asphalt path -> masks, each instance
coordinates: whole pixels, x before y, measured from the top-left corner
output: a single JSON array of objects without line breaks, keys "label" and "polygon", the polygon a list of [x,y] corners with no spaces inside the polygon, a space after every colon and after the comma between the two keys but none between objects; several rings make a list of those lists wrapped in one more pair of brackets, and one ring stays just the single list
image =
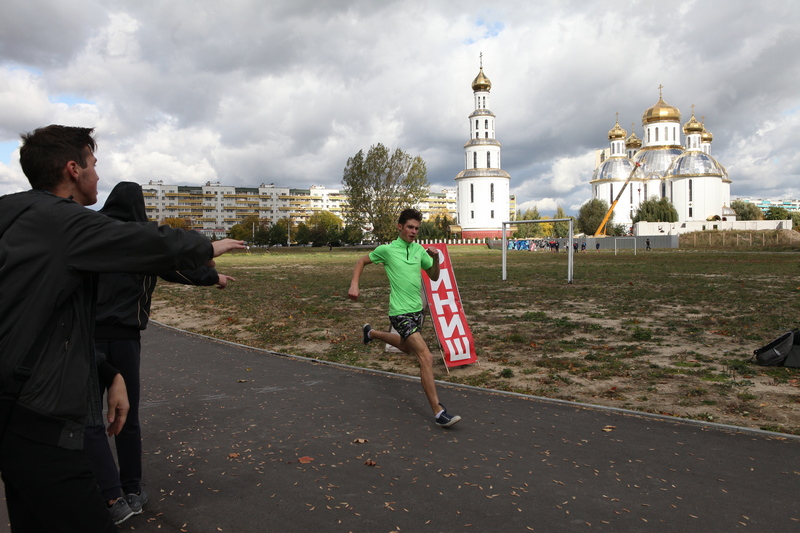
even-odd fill
[{"label": "asphalt path", "polygon": [[[154,324],[144,333],[142,349],[144,480],[151,499],[144,513],[121,524],[121,531],[156,532],[331,532],[570,531],[800,531],[800,439],[767,432],[758,432],[439,383],[441,402],[464,419],[450,430],[435,426],[417,379],[291,357],[191,335]],[[8,524],[3,508],[0,524]]]}]

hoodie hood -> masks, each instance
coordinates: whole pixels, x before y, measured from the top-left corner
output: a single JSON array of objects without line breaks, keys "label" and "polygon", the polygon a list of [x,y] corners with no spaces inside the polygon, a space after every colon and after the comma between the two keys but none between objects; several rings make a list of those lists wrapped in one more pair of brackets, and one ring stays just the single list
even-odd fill
[{"label": "hoodie hood", "polygon": [[148,222],[142,189],[139,184],[132,182],[120,182],[113,189],[104,205],[99,212],[111,218],[126,222]]},{"label": "hoodie hood", "polygon": [[33,205],[40,201],[55,197],[51,193],[41,190],[32,190],[24,192],[16,193],[0,197],[0,237],[4,234],[19,216],[29,209]]}]

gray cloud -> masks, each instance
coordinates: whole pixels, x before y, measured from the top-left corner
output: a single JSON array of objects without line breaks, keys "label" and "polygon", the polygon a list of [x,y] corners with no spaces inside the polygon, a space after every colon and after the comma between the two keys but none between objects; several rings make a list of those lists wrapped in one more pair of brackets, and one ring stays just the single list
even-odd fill
[{"label": "gray cloud", "polygon": [[[497,137],[503,145],[503,168],[510,173],[519,204],[552,211],[558,203],[570,212],[589,198],[594,149],[607,147],[606,135],[619,111],[620,125],[630,132],[632,121],[641,137],[641,113],[657,102],[661,84],[665,101],[679,108],[685,123],[693,105],[714,136],[712,153],[730,172],[733,196],[800,196],[800,161],[795,153],[800,137],[800,98],[797,93],[800,8],[791,2],[772,2],[755,8],[744,0],[681,1],[668,4],[642,0],[518,2],[411,2],[247,0],[221,4],[203,0],[90,2],[8,1],[0,25],[0,142],[15,141],[19,133],[53,122],[97,126],[103,192],[120,180],[202,183],[210,180],[246,186],[272,181],[278,185],[338,185],[347,157],[378,142],[424,156],[432,184],[451,187],[464,162],[462,145],[469,138],[468,116],[472,110],[471,82],[478,70],[478,54],[483,51],[485,72],[493,84],[490,106],[497,116]],[[0,194],[28,187],[14,156],[8,165],[0,161]]]}]

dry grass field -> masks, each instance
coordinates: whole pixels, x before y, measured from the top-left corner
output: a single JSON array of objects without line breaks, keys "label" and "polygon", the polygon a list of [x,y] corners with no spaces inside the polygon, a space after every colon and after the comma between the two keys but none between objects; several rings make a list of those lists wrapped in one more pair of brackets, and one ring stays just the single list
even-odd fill
[{"label": "dry grass field", "polygon": [[[510,252],[507,281],[501,281],[501,253],[482,246],[452,246],[450,251],[464,306],[475,340],[479,364],[447,370],[440,360],[435,367],[437,379],[523,393],[796,434],[800,434],[800,369],[759,367],[749,362],[752,351],[788,330],[798,328],[800,289],[800,254],[789,252],[710,250],[657,250],[637,253],[587,252],[575,256],[574,284],[566,283],[567,253]],[[413,357],[384,351],[382,346],[361,344],[360,328],[365,322],[387,330],[388,285],[382,267],[370,264],[362,277],[360,302],[346,299],[353,263],[367,251],[353,248],[279,248],[268,253],[236,254],[218,259],[218,270],[237,278],[226,291],[160,283],[153,300],[153,318],[176,327],[261,348],[400,373],[417,374]],[[437,346],[430,326],[425,333],[430,346]]]}]

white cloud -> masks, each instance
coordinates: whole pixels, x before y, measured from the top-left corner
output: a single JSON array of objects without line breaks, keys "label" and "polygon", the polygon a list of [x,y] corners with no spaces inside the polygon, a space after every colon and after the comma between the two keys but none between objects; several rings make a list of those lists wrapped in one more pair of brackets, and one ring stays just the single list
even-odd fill
[{"label": "white cloud", "polygon": [[[713,153],[730,172],[733,195],[799,195],[797,159],[800,57],[785,51],[800,48],[800,8],[790,2],[768,3],[755,10],[744,0],[684,1],[668,5],[621,0],[598,3],[559,0],[486,4],[475,0],[452,2],[337,0],[329,2],[240,0],[224,4],[201,0],[124,0],[109,4],[88,0],[68,9],[62,2],[8,0],[0,26],[0,142],[16,141],[19,133],[50,123],[97,126],[104,188],[121,179],[198,183],[213,180],[247,187],[270,181],[278,185],[338,185],[347,158],[377,142],[425,157],[431,182],[449,187],[464,164],[463,144],[469,138],[468,117],[472,109],[471,81],[477,73],[479,53],[483,53],[485,73],[493,81],[490,108],[497,116],[497,138],[503,145],[503,168],[509,172],[519,206],[536,205],[544,214],[561,204],[568,212],[589,198],[594,148],[604,148],[617,111],[625,130],[634,122],[641,136],[641,113],[657,101],[659,84],[663,84],[665,101],[680,108],[686,121],[693,103],[715,137]],[[19,186],[16,158],[0,170],[0,193],[10,192]],[[74,12],[86,13],[80,24],[74,24]],[[74,98],[83,104],[53,103]]]}]

